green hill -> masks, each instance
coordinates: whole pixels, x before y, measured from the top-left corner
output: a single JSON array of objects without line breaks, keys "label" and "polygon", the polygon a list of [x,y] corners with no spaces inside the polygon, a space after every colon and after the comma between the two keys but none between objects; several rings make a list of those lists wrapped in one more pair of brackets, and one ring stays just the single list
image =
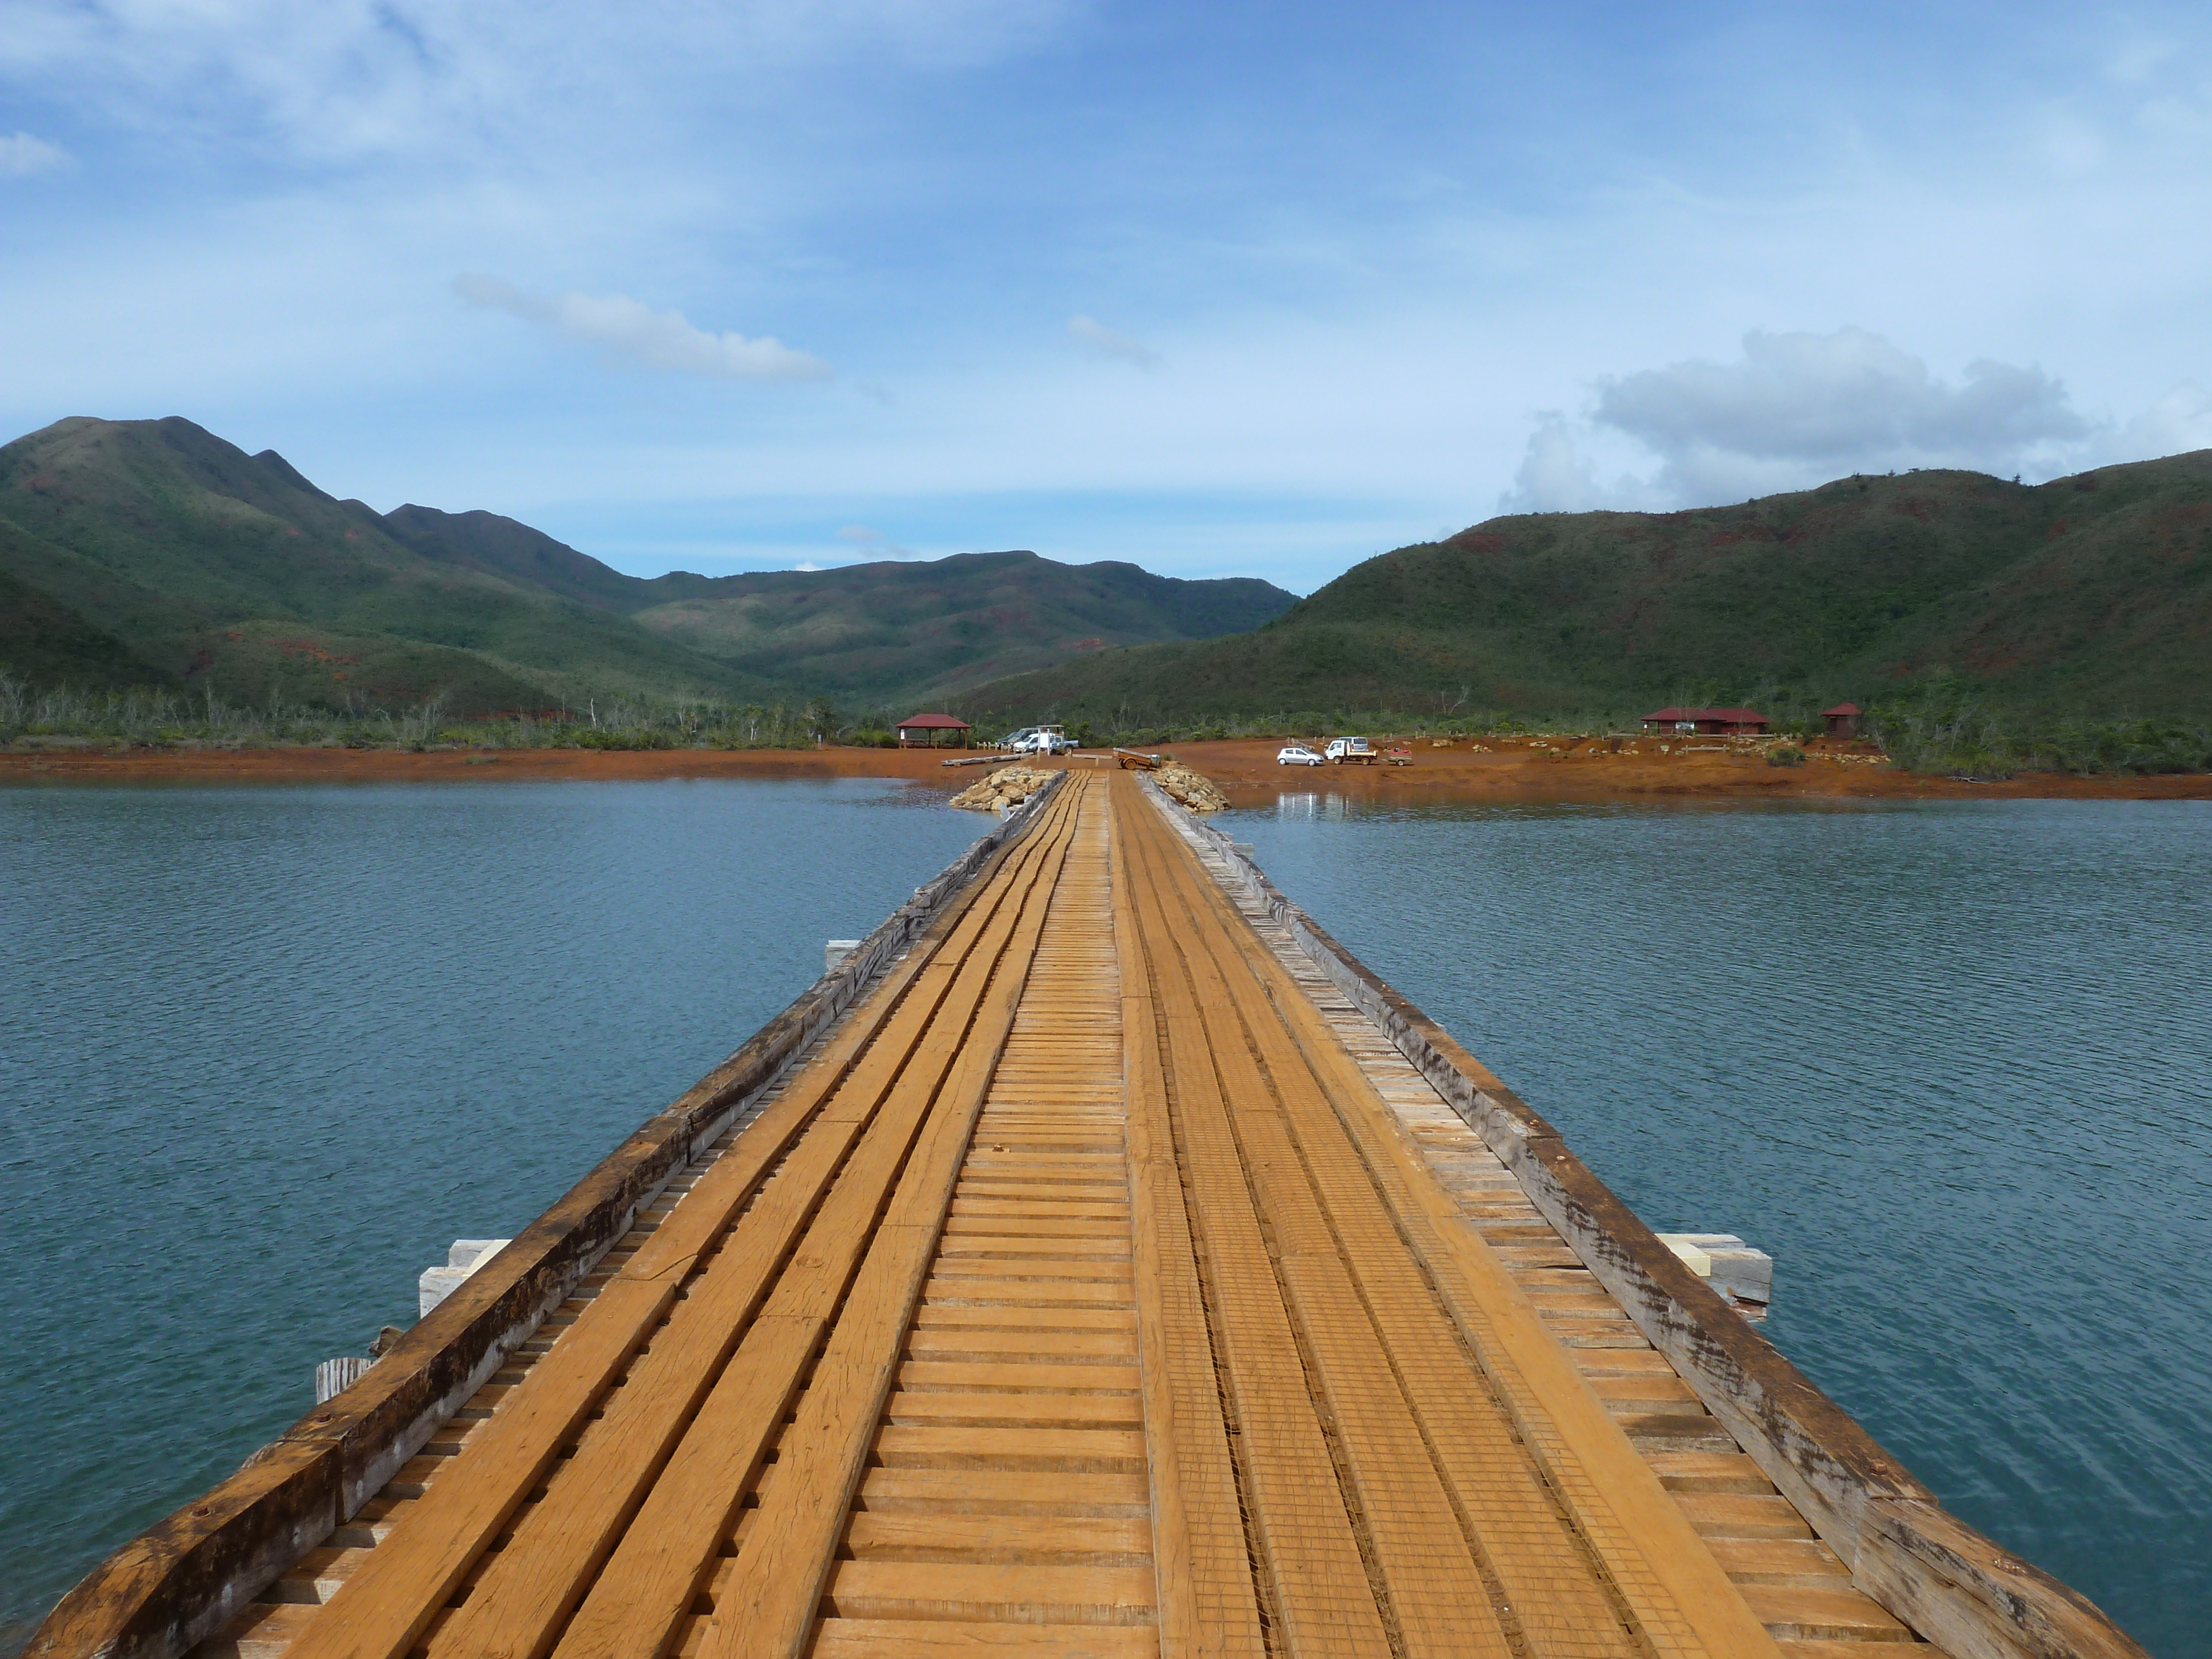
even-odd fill
[{"label": "green hill", "polygon": [[1654,703],[1771,699],[1785,704],[1878,698],[1940,683],[2033,716],[2212,715],[2212,450],[2026,486],[1961,471],[1847,478],[1805,492],[1672,514],[1601,513],[1509,516],[1364,562],[1260,629],[1230,639],[1121,650],[989,684],[960,701],[960,713],[1001,720],[1054,714],[1126,727],[1314,711],[1494,709],[1526,716],[1620,715]]},{"label": "green hill", "polygon": [[1145,641],[1206,639],[1256,628],[1293,605],[1294,595],[1255,579],[1188,580],[1158,576],[1122,562],[1065,567],[1024,550],[959,556],[930,562],[883,562],[820,574],[779,572],[714,579],[671,575],[651,585],[669,596],[635,614],[643,626],[745,672],[843,701],[938,702],[991,679]]},{"label": "green hill", "polygon": [[184,419],[116,422],[75,416],[0,447],[0,668],[41,682],[216,689],[228,700],[391,708],[436,698],[454,715],[583,705],[587,698],[771,702],[817,696],[903,714],[902,703],[1012,669],[1048,665],[1104,646],[1249,629],[1289,605],[1293,596],[1259,581],[1176,582],[1120,563],[1069,568],[1024,552],[763,576],[630,578],[512,519],[405,505],[388,515],[322,492],[271,450],[251,456]]}]

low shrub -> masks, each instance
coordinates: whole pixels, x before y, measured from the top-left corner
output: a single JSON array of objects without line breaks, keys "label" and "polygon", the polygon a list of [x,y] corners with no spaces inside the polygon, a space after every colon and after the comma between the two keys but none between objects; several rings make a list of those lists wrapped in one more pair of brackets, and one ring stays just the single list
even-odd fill
[{"label": "low shrub", "polygon": [[1793,744],[1784,743],[1771,746],[1766,751],[1766,763],[1775,767],[1794,767],[1804,764],[1807,757],[1805,750]]}]

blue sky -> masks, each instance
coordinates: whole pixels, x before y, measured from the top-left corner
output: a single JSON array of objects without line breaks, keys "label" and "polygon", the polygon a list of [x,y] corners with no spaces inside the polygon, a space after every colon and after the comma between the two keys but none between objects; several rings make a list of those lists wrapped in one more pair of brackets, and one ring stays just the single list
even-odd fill
[{"label": "blue sky", "polygon": [[272,446],[334,494],[509,513],[635,573],[790,567],[1024,545],[1068,561],[1121,556],[1173,574],[1259,574],[1305,592],[1371,553],[1512,510],[1703,504],[1864,470],[1960,464],[2033,477],[2212,444],[2212,15],[2199,6],[1112,4],[1066,0],[779,0],[722,4],[569,0],[8,0],[0,56],[0,423],[10,435],[70,414],[188,416],[252,450]]}]

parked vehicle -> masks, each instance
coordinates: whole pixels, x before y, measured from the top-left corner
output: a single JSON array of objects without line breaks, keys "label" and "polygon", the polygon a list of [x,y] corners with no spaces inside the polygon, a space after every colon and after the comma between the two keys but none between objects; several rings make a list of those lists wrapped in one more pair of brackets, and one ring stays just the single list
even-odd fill
[{"label": "parked vehicle", "polygon": [[1078,746],[1060,726],[1047,725],[1022,730],[1008,740],[1007,747],[1014,753],[1052,756],[1071,752]]},{"label": "parked vehicle", "polygon": [[1373,765],[1377,758],[1365,737],[1347,736],[1332,739],[1325,750],[1326,758],[1334,764],[1356,763]]},{"label": "parked vehicle", "polygon": [[1279,750],[1277,757],[1278,763],[1283,765],[1319,766],[1324,763],[1324,757],[1310,748],[1301,744],[1293,744],[1285,746]]}]

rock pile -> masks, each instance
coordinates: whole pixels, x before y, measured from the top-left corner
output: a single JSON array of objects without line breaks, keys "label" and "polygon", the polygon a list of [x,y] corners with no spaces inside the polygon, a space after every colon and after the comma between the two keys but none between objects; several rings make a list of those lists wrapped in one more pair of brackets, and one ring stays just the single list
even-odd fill
[{"label": "rock pile", "polygon": [[1000,769],[952,798],[951,805],[976,811],[1000,811],[1020,803],[1049,781],[1055,773],[1040,769],[1016,766]]},{"label": "rock pile", "polygon": [[1227,808],[1229,801],[1206,778],[1187,766],[1171,762],[1150,774],[1165,794],[1194,812],[1209,813]]}]

